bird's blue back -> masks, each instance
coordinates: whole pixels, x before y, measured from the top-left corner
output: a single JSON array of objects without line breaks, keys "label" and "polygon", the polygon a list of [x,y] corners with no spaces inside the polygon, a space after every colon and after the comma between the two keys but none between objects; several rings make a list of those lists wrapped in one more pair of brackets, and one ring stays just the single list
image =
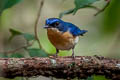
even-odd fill
[{"label": "bird's blue back", "polygon": [[68,29],[72,35],[77,36],[82,35],[86,32],[88,31],[86,30],[81,30],[76,26],[73,24],[68,22],[64,22],[65,26],[63,27],[67,27],[67,31]]}]

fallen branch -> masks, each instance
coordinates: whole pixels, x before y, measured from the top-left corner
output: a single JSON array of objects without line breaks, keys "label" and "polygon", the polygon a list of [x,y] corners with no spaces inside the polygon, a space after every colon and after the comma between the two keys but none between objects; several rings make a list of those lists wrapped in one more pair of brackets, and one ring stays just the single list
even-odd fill
[{"label": "fallen branch", "polygon": [[103,75],[107,78],[109,78],[113,80],[120,80],[120,59],[113,59],[101,57],[95,56],[78,56],[73,59],[72,57],[60,57],[56,58],[52,57],[40,58],[0,58],[0,75],[1,77],[12,78],[20,76],[21,77],[29,77],[38,76],[40,75],[48,77],[51,76],[57,78],[68,79],[72,79],[76,77],[81,78],[86,78],[94,74],[99,75]]}]

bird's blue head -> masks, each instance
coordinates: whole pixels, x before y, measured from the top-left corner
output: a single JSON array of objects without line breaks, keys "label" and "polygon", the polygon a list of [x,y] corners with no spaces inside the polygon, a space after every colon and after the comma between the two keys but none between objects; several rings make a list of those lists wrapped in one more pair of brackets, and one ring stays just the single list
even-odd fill
[{"label": "bird's blue head", "polygon": [[65,22],[57,18],[48,18],[50,19],[46,19],[45,25],[44,28],[58,28],[58,26],[63,25],[61,24]]}]

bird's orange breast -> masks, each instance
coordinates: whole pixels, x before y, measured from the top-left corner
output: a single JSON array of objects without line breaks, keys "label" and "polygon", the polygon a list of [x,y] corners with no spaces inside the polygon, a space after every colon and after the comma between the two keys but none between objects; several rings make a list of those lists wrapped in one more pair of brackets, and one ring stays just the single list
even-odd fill
[{"label": "bird's orange breast", "polygon": [[48,37],[50,41],[57,49],[64,50],[68,50],[74,47],[75,43],[75,38],[77,37],[75,37],[68,32],[65,32],[63,33],[54,28],[51,28],[47,29],[47,31]]}]

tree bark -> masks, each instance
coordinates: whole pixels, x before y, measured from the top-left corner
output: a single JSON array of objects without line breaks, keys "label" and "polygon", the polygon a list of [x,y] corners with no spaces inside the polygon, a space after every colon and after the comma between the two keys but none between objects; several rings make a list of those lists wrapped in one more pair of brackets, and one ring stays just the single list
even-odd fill
[{"label": "tree bark", "polygon": [[38,76],[40,75],[48,77],[51,76],[57,78],[68,79],[72,79],[78,77],[76,78],[84,79],[94,74],[99,75],[103,75],[107,78],[114,80],[120,80],[120,59],[115,59],[107,58],[99,56],[76,56],[75,58],[69,57],[56,57],[58,58],[53,57],[37,58],[38,57],[34,58],[0,58],[0,76],[3,77],[9,78],[20,77],[29,77]]}]

